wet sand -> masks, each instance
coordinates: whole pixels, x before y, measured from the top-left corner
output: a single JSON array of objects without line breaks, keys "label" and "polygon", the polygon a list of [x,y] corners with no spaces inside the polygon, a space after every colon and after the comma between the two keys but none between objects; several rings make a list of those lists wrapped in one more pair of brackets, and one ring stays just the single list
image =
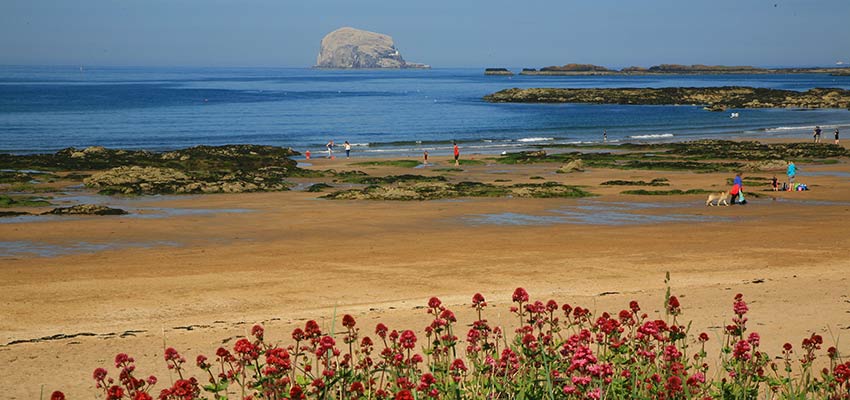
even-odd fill
[{"label": "wet sand", "polygon": [[[777,355],[783,342],[798,343],[807,334],[818,331],[830,345],[850,329],[850,250],[850,165],[843,159],[838,165],[802,166],[797,180],[813,188],[807,192],[763,192],[764,187],[747,188],[765,197],[750,197],[748,206],[704,207],[705,196],[638,196],[618,194],[634,187],[598,186],[602,181],[668,179],[672,186],[646,189],[724,189],[731,174],[595,169],[580,173],[556,174],[554,164],[462,166],[464,171],[445,173],[453,180],[517,183],[553,181],[581,186],[601,196],[581,199],[467,199],[420,202],[333,201],[318,199],[319,194],[301,191],[144,199],[140,208],[223,210],[219,212],[176,212],[160,218],[90,217],[0,223],[2,242],[35,243],[62,249],[83,243],[95,246],[81,251],[46,254],[6,251],[0,259],[0,365],[6,366],[0,376],[5,399],[31,399],[60,388],[71,398],[91,398],[95,392],[91,374],[93,368],[110,366],[115,353],[126,352],[136,357],[139,372],[170,381],[161,355],[164,341],[192,359],[199,353],[210,355],[226,339],[246,334],[253,323],[264,323],[269,340],[287,343],[291,328],[313,318],[329,328],[332,315],[354,314],[364,332],[372,332],[378,319],[393,328],[421,329],[428,323],[422,307],[432,295],[453,306],[462,322],[471,322],[467,303],[479,291],[491,302],[490,320],[505,321],[513,288],[525,287],[535,299],[550,299],[614,313],[636,298],[651,315],[662,312],[665,271],[672,273],[672,292],[681,296],[685,319],[694,320],[693,331],[718,335],[731,316],[732,297],[740,291],[750,303],[750,328],[762,334],[763,350]],[[351,167],[346,160],[313,159],[311,169],[357,169],[376,175],[407,173],[428,175],[443,173],[435,169],[450,166],[448,160],[437,157],[438,166],[418,169],[383,167]],[[86,335],[33,342],[25,341],[56,335]],[[299,179],[305,185],[319,180]],[[752,173],[767,178],[773,173]]]}]

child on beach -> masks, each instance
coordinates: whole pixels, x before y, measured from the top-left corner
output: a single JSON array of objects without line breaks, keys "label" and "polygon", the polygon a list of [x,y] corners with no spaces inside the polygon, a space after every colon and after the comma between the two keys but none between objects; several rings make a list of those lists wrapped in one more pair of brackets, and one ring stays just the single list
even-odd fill
[{"label": "child on beach", "polygon": [[346,153],[346,158],[350,158],[351,146],[349,142],[345,140],[344,145],[344,149]]},{"label": "child on beach", "polygon": [[428,165],[428,152],[426,149],[423,154],[424,160],[423,164],[426,165]]},{"label": "child on beach", "polygon": [[772,190],[774,191],[778,191],[779,189],[778,184],[778,180],[775,175],[772,178],[771,183],[772,181]]}]

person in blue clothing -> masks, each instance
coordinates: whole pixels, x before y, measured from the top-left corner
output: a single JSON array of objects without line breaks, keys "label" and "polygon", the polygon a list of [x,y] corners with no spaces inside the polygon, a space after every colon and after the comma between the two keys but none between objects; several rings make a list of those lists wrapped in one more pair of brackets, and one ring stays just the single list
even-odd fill
[{"label": "person in blue clothing", "polygon": [[789,182],[788,187],[788,191],[792,191],[793,189],[794,180],[796,173],[796,167],[795,165],[792,161],[788,160],[787,174]]},{"label": "person in blue clothing", "polygon": [[738,200],[743,193],[743,186],[741,174],[739,171],[736,175],[733,181],[733,185],[730,191],[731,199],[731,204],[735,204],[737,203],[744,204],[744,202],[739,202]]}]

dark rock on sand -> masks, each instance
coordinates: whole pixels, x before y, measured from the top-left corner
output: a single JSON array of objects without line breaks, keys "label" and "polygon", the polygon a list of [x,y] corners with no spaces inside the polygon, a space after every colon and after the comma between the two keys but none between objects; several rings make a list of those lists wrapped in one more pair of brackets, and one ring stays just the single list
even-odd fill
[{"label": "dark rock on sand", "polygon": [[100,205],[84,204],[67,207],[60,207],[44,213],[41,215],[125,215],[129,213],[121,209],[112,208]]}]

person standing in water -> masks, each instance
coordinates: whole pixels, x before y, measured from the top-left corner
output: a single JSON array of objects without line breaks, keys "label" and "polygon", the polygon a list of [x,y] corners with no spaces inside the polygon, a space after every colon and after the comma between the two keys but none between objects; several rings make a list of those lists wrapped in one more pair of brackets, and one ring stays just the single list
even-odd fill
[{"label": "person standing in water", "polygon": [[820,143],[820,139],[822,131],[820,127],[818,126],[816,126],[814,130],[813,136],[814,138],[814,143]]},{"label": "person standing in water", "polygon": [[603,132],[603,143],[607,143],[607,130],[604,129]]},{"label": "person standing in water", "polygon": [[455,163],[455,166],[459,166],[459,157],[460,153],[459,148],[456,142],[453,142],[453,151]]},{"label": "person standing in water", "polygon": [[837,127],[834,132],[834,144],[838,145],[839,143],[839,130]]},{"label": "person standing in water", "polygon": [[328,154],[327,158],[333,158],[333,150],[334,144],[333,140],[330,140],[326,145],[327,150]]},{"label": "person standing in water", "polygon": [[344,149],[346,153],[346,158],[350,158],[351,146],[351,144],[347,141],[345,141],[344,144]]}]

